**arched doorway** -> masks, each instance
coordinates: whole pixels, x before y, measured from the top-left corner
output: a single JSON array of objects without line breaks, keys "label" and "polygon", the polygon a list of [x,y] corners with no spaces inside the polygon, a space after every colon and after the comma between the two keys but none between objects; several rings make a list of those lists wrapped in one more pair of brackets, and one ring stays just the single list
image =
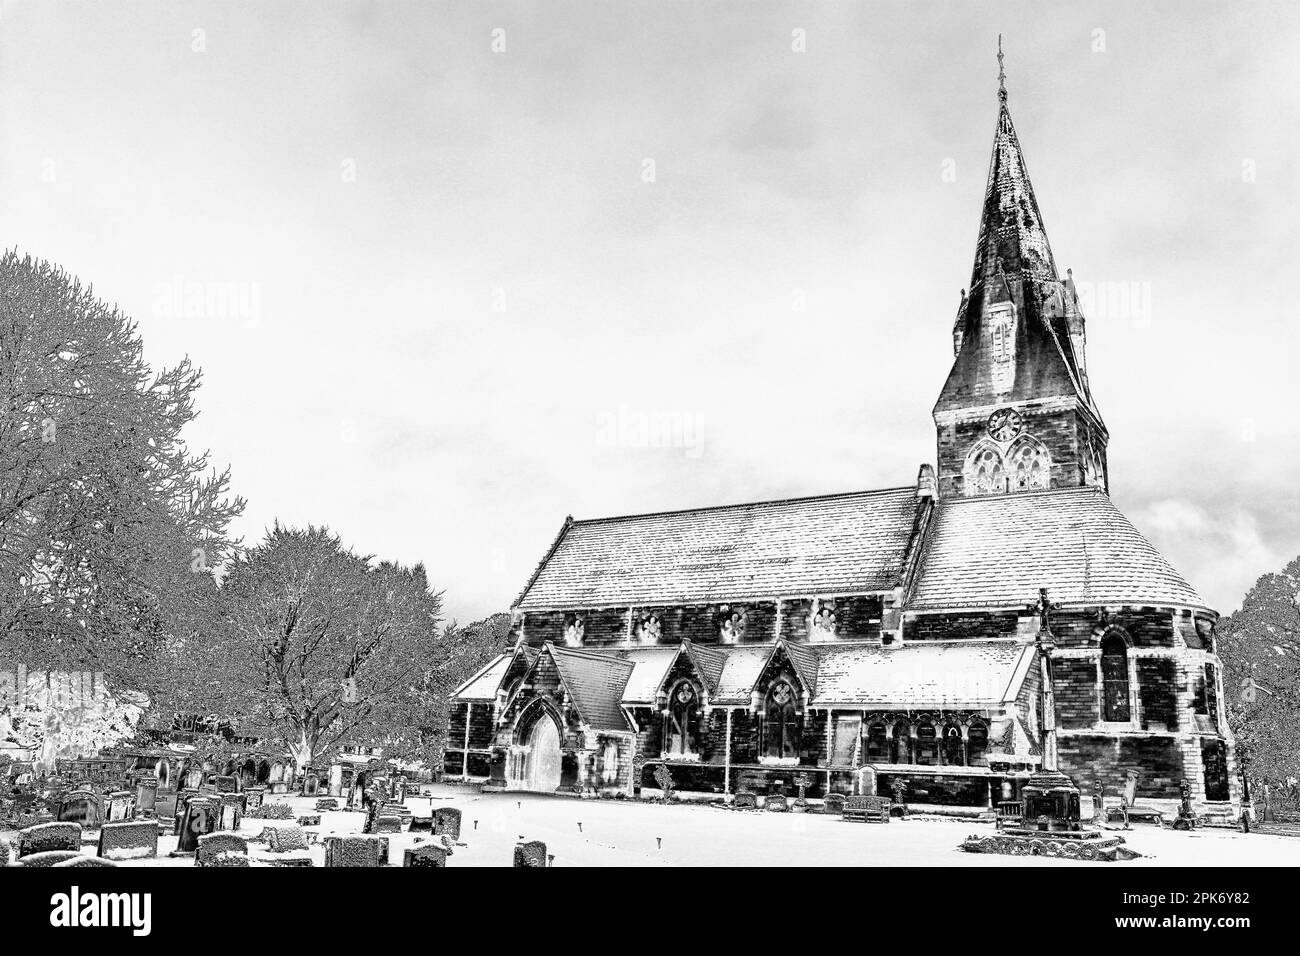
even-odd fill
[{"label": "arched doorway", "polygon": [[548,715],[542,714],[535,720],[528,738],[529,749],[523,768],[524,785],[527,790],[552,793],[560,786],[561,770],[560,736],[558,726]]}]

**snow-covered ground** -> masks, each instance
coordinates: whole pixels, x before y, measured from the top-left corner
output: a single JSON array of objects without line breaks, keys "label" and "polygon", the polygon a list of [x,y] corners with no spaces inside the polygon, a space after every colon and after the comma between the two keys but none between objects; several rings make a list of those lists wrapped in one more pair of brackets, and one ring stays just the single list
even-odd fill
[{"label": "snow-covered ground", "polygon": [[[430,796],[408,797],[408,805],[416,815],[428,815],[432,806],[455,806],[463,811],[462,846],[455,847],[449,866],[511,866],[514,844],[522,839],[544,841],[558,866],[985,866],[989,865],[1122,867],[1251,865],[1286,866],[1300,865],[1300,839],[1209,829],[1187,833],[1138,824],[1125,835],[1129,846],[1145,855],[1142,859],[1117,864],[1031,857],[1012,857],[965,853],[956,847],[970,833],[993,833],[993,824],[920,817],[883,824],[847,823],[831,815],[731,811],[700,805],[670,805],[505,793],[483,794],[456,786],[436,786]],[[323,812],[321,835],[359,832],[364,821],[361,812]],[[166,858],[176,839],[168,834],[160,840],[160,858],[122,865],[193,866],[192,858]],[[428,833],[391,834],[391,863],[401,865],[403,851]],[[314,812],[315,798],[269,798],[290,803],[298,813]],[[241,833],[256,836],[268,821],[245,820]],[[323,864],[323,846],[311,849],[317,867]]]}]

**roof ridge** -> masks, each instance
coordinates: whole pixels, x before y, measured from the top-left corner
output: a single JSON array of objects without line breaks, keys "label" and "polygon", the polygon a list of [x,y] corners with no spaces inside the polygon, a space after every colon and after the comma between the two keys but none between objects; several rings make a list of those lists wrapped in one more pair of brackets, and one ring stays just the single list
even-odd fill
[{"label": "roof ridge", "polygon": [[632,663],[624,658],[604,654],[583,648],[573,648],[556,644],[552,642],[547,642],[553,653],[557,651],[564,655],[580,657],[588,659],[612,661],[634,667]]},{"label": "roof ridge", "polygon": [[588,525],[608,522],[711,511],[724,511],[766,506],[790,504],[824,500],[874,496],[905,492],[915,492],[914,484],[895,487],[782,498],[766,500],[657,511],[579,519],[573,519],[572,525]]}]

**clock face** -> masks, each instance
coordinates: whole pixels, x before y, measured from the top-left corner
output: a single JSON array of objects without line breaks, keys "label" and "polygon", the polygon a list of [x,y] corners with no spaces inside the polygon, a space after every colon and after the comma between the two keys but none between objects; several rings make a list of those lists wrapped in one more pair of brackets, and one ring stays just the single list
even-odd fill
[{"label": "clock face", "polygon": [[999,409],[990,416],[987,425],[988,432],[993,439],[1002,442],[1010,441],[1019,435],[1023,429],[1023,420],[1019,413],[1012,409]]}]

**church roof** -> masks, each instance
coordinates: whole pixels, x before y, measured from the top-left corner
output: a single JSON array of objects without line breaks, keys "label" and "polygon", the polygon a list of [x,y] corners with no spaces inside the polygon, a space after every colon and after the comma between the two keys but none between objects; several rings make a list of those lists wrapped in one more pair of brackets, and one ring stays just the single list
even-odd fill
[{"label": "church roof", "polygon": [[514,607],[525,610],[698,603],[795,594],[848,594],[888,591],[901,584],[905,554],[912,532],[917,506],[915,487],[901,488],[631,516],[569,522]]},{"label": "church roof", "polygon": [[514,652],[510,651],[499,655],[478,671],[453,691],[451,698],[463,700],[485,700],[489,701],[494,700],[502,679],[514,656]]},{"label": "church roof", "polygon": [[1151,605],[1208,608],[1207,603],[1128,520],[1101,489],[1089,486],[1061,490],[939,500],[930,526],[918,574],[907,602],[908,611],[1022,607],[1036,603],[1039,588],[1047,587],[1050,600],[1057,604],[1119,605]]},{"label": "church roof", "polygon": [[954,642],[913,642],[897,648],[872,644],[832,645],[817,648],[819,662],[817,691],[812,700],[813,705],[858,704],[880,707],[996,706],[1015,699],[1036,651],[1033,644],[1008,640],[987,641],[966,640]]},{"label": "church roof", "polygon": [[635,668],[632,662],[613,656],[547,644],[562,681],[581,720],[594,729],[624,731],[630,729],[620,703],[627,683]]}]

